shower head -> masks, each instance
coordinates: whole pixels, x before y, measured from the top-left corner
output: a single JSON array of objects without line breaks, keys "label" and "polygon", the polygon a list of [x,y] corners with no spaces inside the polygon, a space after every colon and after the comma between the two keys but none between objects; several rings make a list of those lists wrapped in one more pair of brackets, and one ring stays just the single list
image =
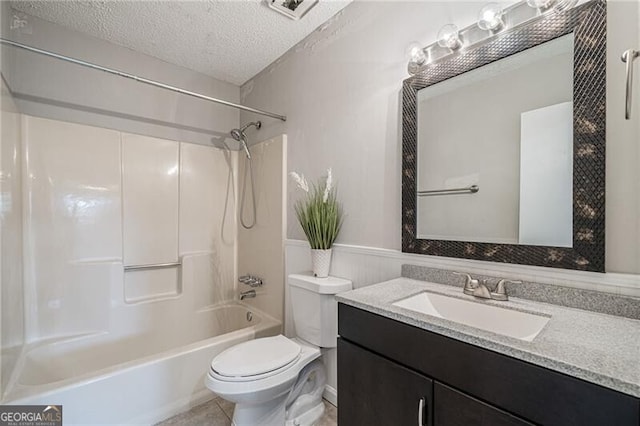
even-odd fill
[{"label": "shower head", "polygon": [[234,140],[239,141],[239,142],[245,137],[243,132],[239,129],[232,129],[230,132],[230,134]]},{"label": "shower head", "polygon": [[235,140],[241,143],[243,149],[244,149],[247,159],[251,158],[246,140],[246,136],[244,132],[247,128],[253,126],[257,129],[261,129],[261,124],[260,120],[255,122],[251,122],[239,129],[232,129],[230,132],[231,137]]},{"label": "shower head", "polygon": [[254,126],[258,131],[261,127],[261,121],[257,121],[255,122],[251,122],[242,127],[241,132],[243,132],[248,128],[252,126]]}]

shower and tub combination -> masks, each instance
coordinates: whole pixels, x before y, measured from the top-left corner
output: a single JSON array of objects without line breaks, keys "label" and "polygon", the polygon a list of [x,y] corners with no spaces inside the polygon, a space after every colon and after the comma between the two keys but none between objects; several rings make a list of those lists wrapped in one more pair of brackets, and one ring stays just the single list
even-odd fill
[{"label": "shower and tub combination", "polygon": [[[13,146],[3,137],[3,160],[5,151],[14,153],[11,176],[18,180],[12,188],[2,188],[14,201],[9,212],[21,223],[15,249],[24,255],[13,267],[23,279],[7,299],[3,282],[3,329],[13,325],[23,333],[9,345],[3,340],[1,404],[63,404],[65,424],[154,423],[213,397],[203,383],[211,360],[225,349],[255,338],[278,335],[282,329],[282,317],[259,308],[239,299],[237,284],[239,243],[236,237],[235,217],[248,230],[257,224],[254,167],[245,132],[250,126],[260,130],[262,122],[252,122],[229,132],[240,144],[241,151],[228,153],[216,148],[28,115],[15,111],[15,123],[3,121],[3,129],[16,128]],[[284,117],[220,100],[74,59],[73,63],[198,98],[283,119]],[[236,166],[244,156],[244,176],[237,176],[242,192],[236,212],[235,185],[229,180],[229,164]],[[63,56],[27,47],[30,52],[67,60]],[[253,214],[244,216],[250,201]],[[15,310],[4,309],[15,299]],[[9,253],[3,245],[2,257]]]}]

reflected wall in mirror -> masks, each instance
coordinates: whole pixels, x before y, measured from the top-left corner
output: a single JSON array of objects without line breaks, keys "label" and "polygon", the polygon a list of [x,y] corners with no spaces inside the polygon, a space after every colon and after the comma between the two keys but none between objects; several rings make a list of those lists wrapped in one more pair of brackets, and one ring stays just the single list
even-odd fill
[{"label": "reflected wall in mirror", "polygon": [[[573,34],[569,34],[417,91],[418,149],[417,175],[418,183],[417,216],[417,236],[421,239],[476,241],[480,242],[572,247],[573,85]],[[476,185],[478,192],[435,193],[434,190],[466,188]]]},{"label": "reflected wall in mirror", "polygon": [[403,83],[403,251],[415,253],[604,272],[604,204],[606,7],[603,1],[593,0],[569,10],[545,15],[496,35],[481,44],[471,46],[431,64]]}]

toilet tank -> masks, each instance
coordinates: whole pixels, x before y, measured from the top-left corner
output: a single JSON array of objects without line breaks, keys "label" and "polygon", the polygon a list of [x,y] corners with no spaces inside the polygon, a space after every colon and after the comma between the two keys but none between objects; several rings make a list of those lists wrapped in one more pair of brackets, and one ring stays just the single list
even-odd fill
[{"label": "toilet tank", "polygon": [[288,279],[295,331],[297,336],[307,342],[319,347],[330,348],[337,346],[338,323],[337,312],[337,304],[334,295],[352,289],[352,282],[348,280],[334,277],[320,278],[314,277],[310,274],[289,274]]}]

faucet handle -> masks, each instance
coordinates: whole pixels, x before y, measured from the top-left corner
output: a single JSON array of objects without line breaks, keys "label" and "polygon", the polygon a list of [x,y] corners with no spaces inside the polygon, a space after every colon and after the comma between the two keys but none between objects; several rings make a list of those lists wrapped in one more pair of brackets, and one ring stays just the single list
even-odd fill
[{"label": "faucet handle", "polygon": [[245,275],[238,278],[238,281],[253,288],[262,286],[264,281],[260,278],[255,276],[249,275]]},{"label": "faucet handle", "polygon": [[480,285],[479,280],[472,278],[470,274],[467,273],[453,272],[456,275],[466,276],[466,280],[464,285],[463,292],[468,295],[472,295],[474,294],[474,290],[478,288]]},{"label": "faucet handle", "polygon": [[505,301],[508,300],[508,295],[506,287],[506,283],[513,284],[519,284],[523,281],[517,281],[505,279],[500,279],[495,288],[491,293],[492,298],[496,300],[501,300]]},{"label": "faucet handle", "polygon": [[473,290],[472,295],[476,297],[487,299],[491,299],[492,297],[491,293],[487,286],[487,281],[486,279],[482,279],[479,284],[478,287]]}]

